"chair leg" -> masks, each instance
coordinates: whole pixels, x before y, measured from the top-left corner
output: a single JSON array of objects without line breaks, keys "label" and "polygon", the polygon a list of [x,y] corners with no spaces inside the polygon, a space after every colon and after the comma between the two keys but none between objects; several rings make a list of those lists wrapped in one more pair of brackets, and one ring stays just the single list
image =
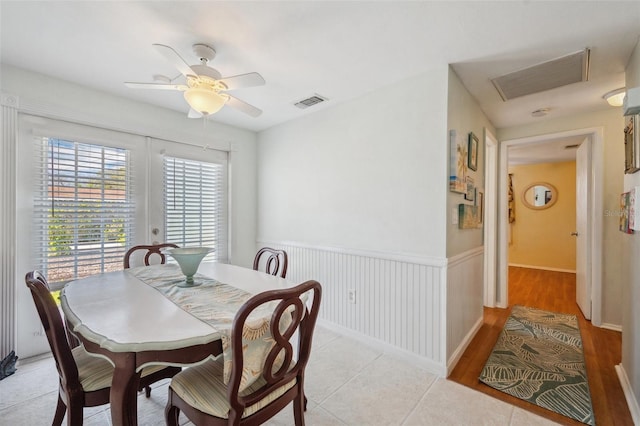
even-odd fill
[{"label": "chair leg", "polygon": [[300,393],[293,401],[294,415],[295,426],[305,426],[304,416],[304,412],[306,409],[306,397]]},{"label": "chair leg", "polygon": [[83,408],[82,404],[74,404],[70,402],[67,408],[67,426],[81,426],[83,423]]},{"label": "chair leg", "polygon": [[61,426],[63,421],[66,410],[66,406],[63,401],[60,394],[58,396],[58,401],[54,417],[52,424],[52,426]]},{"label": "chair leg", "polygon": [[178,426],[178,423],[180,411],[177,407],[172,404],[172,392],[169,388],[169,394],[166,407],[165,405],[165,420],[167,426]]},{"label": "chair leg", "polygon": [[149,386],[144,387],[145,391],[146,398],[150,398],[151,392],[151,387]]}]

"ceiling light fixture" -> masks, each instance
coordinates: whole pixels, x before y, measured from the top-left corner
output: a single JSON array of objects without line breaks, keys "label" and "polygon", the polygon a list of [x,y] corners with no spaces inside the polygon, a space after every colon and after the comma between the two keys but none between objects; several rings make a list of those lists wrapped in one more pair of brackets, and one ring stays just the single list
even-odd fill
[{"label": "ceiling light fixture", "polygon": [[184,97],[191,108],[204,116],[210,115],[219,111],[229,99],[230,96],[219,92],[228,88],[220,81],[204,75],[196,76],[187,76],[187,87],[184,93]]},{"label": "ceiling light fixture", "polygon": [[218,112],[224,105],[228,98],[215,91],[196,87],[191,87],[184,92],[184,97],[189,106],[203,115],[209,115]]},{"label": "ceiling light fixture", "polygon": [[225,104],[253,117],[261,116],[262,110],[224,92],[228,90],[264,85],[264,78],[259,74],[255,72],[226,77],[222,78],[221,73],[207,64],[215,57],[216,53],[212,47],[204,44],[193,44],[193,51],[200,59],[200,64],[190,65],[170,46],[159,44],[152,44],[156,51],[175,66],[186,79],[186,84],[172,84],[173,79],[160,75],[154,76],[154,83],[124,82],[127,87],[139,89],[154,89],[184,91],[184,98],[191,108],[188,113],[188,118],[197,118],[217,113]]},{"label": "ceiling light fixture", "polygon": [[603,97],[611,106],[618,107],[623,105],[623,100],[625,96],[626,92],[625,88],[620,88],[606,93]]}]

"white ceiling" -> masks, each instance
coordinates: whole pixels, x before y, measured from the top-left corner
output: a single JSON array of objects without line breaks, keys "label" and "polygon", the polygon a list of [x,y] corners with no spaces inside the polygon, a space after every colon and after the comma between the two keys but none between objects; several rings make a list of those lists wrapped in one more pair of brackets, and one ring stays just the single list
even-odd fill
[{"label": "white ceiling", "polygon": [[[175,77],[180,73],[150,46],[154,43],[170,45],[190,63],[197,63],[190,46],[195,43],[208,43],[218,51],[212,65],[225,76],[257,71],[267,80],[265,86],[233,90],[233,95],[262,109],[264,113],[256,119],[226,107],[210,119],[256,131],[335,105],[432,69],[450,64],[495,126],[499,128],[609,107],[601,97],[605,92],[624,86],[624,69],[640,33],[640,2],[588,1],[547,2],[527,1],[468,2],[390,1],[355,2],[351,1],[220,2],[162,1],[139,2],[49,1],[1,1],[0,5],[1,61],[132,99],[188,113],[181,92],[130,89],[123,86],[125,81],[151,82],[155,73]],[[591,48],[591,72],[589,81],[503,102],[489,80],[494,77],[587,48]],[[307,110],[296,109],[292,103],[317,93],[330,100]],[[532,118],[530,112],[540,108],[551,108],[546,118]]]},{"label": "white ceiling", "polygon": [[549,139],[529,144],[510,146],[507,151],[509,165],[515,165],[556,162],[575,161],[576,157],[577,148],[585,139],[585,135]]}]

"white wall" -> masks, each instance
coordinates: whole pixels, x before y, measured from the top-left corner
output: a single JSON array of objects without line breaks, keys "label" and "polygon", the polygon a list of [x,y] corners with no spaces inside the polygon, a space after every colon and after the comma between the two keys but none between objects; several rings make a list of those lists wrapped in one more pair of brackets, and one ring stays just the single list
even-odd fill
[{"label": "white wall", "polygon": [[[31,72],[3,65],[1,69],[1,84],[3,99],[15,99],[18,103],[5,110],[14,114],[24,112],[153,137],[178,142],[210,147],[230,151],[231,208],[230,212],[231,262],[237,264],[250,267],[255,253],[256,217],[256,133],[213,122],[208,123],[204,133],[201,120],[186,119],[186,114],[132,101]],[[17,354],[22,358],[38,353],[38,348],[47,347],[42,336],[34,337],[30,330],[37,329],[38,320],[30,297],[24,283],[25,265],[29,264],[28,260],[3,255],[1,269],[15,268],[13,282],[2,281],[1,286],[16,286],[12,288],[4,288],[0,294],[4,298],[13,298],[17,301],[15,318],[9,319],[3,317],[3,327],[13,327],[19,334],[16,339],[25,351]],[[15,242],[5,239],[12,234],[11,224],[3,220],[0,235],[3,239],[3,253],[15,253]],[[2,141],[3,149],[17,142],[4,137]],[[2,179],[2,185],[12,185],[11,179]],[[16,159],[2,158],[2,164]],[[20,327],[7,323],[17,321]],[[20,229],[14,229],[19,239]]]},{"label": "white wall", "polygon": [[[626,376],[622,382],[630,385],[630,389],[625,389],[625,393],[636,424],[640,424],[640,290],[640,234],[637,230],[635,234],[622,234],[622,249],[624,253],[621,308],[622,316],[622,367]],[[640,87],[640,39],[626,68],[626,88]],[[619,192],[629,191],[631,188],[640,186],[640,172],[624,176],[624,190]]]},{"label": "white wall", "polygon": [[[450,67],[449,74],[448,115],[448,129],[456,130],[458,140],[466,143],[470,132],[474,133],[479,140],[478,166],[476,171],[468,169],[467,174],[473,178],[476,187],[484,192],[484,156],[485,152],[484,145],[484,129],[488,129],[491,133],[495,135],[495,128],[482,111],[476,101],[466,89],[454,71]],[[457,209],[459,204],[475,204],[471,201],[465,201],[463,194],[447,191],[448,216],[447,214],[447,257],[455,256],[483,245],[483,235],[482,228],[472,229],[459,229],[457,224],[452,224],[452,210]]]},{"label": "white wall", "polygon": [[[447,356],[449,371],[453,368],[473,336],[482,323],[483,315],[483,288],[484,284],[483,251],[483,228],[461,229],[452,220],[453,212],[457,212],[459,204],[475,205],[476,201],[465,200],[463,194],[452,192],[447,189],[447,249],[448,266],[447,271]],[[488,129],[491,133],[495,133],[493,126],[484,114],[475,100],[464,86],[454,71],[450,67],[448,89],[448,130],[455,129],[459,142],[468,143],[468,133],[473,132],[479,141],[477,171],[467,170],[468,175],[474,179],[474,183],[480,191],[485,192],[484,185],[484,130]]]},{"label": "white wall", "polygon": [[260,240],[292,241],[310,244],[426,256],[444,256],[446,239],[444,202],[446,198],[447,155],[446,144],[446,88],[447,68],[444,66],[431,72],[374,92],[353,101],[333,106],[288,123],[271,128],[259,134],[258,151],[258,234]]},{"label": "white wall", "polygon": [[624,149],[623,133],[624,123],[621,108],[608,107],[608,109],[580,115],[555,119],[550,119],[531,125],[498,129],[497,138],[501,141],[573,130],[599,127],[603,128],[604,149],[603,170],[603,229],[602,304],[602,323],[614,326],[622,325],[622,313],[620,307],[622,296],[622,248],[623,234],[618,229],[618,216],[604,214],[608,211],[613,212],[619,210],[619,196],[622,191],[623,179]]},{"label": "white wall", "polygon": [[[322,319],[422,357],[436,374],[446,374],[444,268],[446,261],[446,210],[448,153],[446,115],[448,68],[444,66],[342,104],[335,105],[259,133],[258,143],[258,243],[286,248],[291,256],[288,277],[295,280],[317,279],[322,283],[324,296]],[[356,289],[356,304],[347,303],[347,292]]]}]

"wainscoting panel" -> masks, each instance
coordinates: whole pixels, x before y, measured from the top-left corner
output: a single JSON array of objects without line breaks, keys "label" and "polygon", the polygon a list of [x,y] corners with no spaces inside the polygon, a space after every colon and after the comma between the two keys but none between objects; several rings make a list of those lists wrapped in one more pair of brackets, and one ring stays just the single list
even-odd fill
[{"label": "wainscoting panel", "polygon": [[[446,295],[444,278],[446,259],[434,258],[418,258],[341,249],[313,247],[292,243],[259,242],[258,247],[268,246],[286,250],[289,258],[287,279],[294,282],[303,282],[310,279],[318,280],[323,285],[323,299],[321,307],[320,318],[428,359],[440,367],[445,368],[445,317]],[[349,292],[355,292],[355,303],[349,301]]]},{"label": "wainscoting panel", "polygon": [[481,247],[450,258],[447,268],[447,292],[449,296],[447,300],[447,363],[449,372],[453,369],[473,337],[482,324],[483,314],[484,249]]}]

